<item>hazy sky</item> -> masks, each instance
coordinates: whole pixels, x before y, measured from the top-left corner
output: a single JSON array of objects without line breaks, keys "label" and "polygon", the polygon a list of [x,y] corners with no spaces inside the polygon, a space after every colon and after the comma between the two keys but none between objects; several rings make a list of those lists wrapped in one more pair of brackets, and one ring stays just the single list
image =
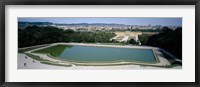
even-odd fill
[{"label": "hazy sky", "polygon": [[118,18],[120,17],[116,18],[108,17],[109,18],[101,17],[103,18],[95,17],[88,18],[84,17],[80,18],[79,17],[75,18],[63,18],[57,17],[59,18],[53,17],[49,17],[51,18],[45,17],[38,18],[30,17],[22,18],[24,17],[20,18],[18,18],[18,21],[35,22],[44,22],[61,23],[67,24],[76,23],[115,23],[119,24],[136,25],[149,25],[147,24],[156,25],[169,25],[182,26],[182,18]]}]

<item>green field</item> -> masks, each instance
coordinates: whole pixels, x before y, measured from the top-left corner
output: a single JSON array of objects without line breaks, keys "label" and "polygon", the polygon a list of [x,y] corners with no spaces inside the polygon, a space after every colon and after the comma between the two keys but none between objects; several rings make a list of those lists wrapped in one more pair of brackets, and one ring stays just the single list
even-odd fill
[{"label": "green field", "polygon": [[35,53],[39,53],[50,54],[52,56],[57,57],[63,52],[66,47],[70,47],[69,48],[73,46],[65,45],[56,45],[54,46],[43,49],[35,51],[33,52]]}]

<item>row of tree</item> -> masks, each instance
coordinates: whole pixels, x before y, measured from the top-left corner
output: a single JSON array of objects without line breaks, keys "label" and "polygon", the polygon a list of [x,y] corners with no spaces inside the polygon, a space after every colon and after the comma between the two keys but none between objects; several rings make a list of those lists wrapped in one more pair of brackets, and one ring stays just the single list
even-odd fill
[{"label": "row of tree", "polygon": [[111,38],[115,36],[115,34],[114,33],[98,32],[79,32],[71,30],[65,30],[54,27],[49,27],[51,26],[46,27],[30,26],[29,26],[24,29],[18,29],[18,47],[24,47],[36,45],[52,43],[61,42],[77,42],[82,43],[80,42],[87,43],[107,43],[111,42],[110,39]]}]

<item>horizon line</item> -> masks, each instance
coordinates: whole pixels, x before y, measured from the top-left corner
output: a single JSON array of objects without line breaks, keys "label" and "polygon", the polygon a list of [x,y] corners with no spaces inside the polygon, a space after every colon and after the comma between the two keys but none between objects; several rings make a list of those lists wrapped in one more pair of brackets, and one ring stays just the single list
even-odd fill
[{"label": "horizon line", "polygon": [[[99,23],[101,22],[91,23],[84,22],[76,23],[60,23],[50,22],[46,21],[47,23],[60,24],[83,24],[81,23],[90,24],[115,24],[128,25],[155,25],[168,26],[181,26],[182,28],[182,25],[169,25],[155,24],[129,24],[115,23]],[[17,21],[20,22],[30,22],[31,24],[31,21]],[[34,23],[33,21],[32,23]],[[42,23],[41,21],[40,23]],[[35,22],[36,22],[36,21],[35,20]],[[39,22],[39,21],[38,20],[38,22]]]}]

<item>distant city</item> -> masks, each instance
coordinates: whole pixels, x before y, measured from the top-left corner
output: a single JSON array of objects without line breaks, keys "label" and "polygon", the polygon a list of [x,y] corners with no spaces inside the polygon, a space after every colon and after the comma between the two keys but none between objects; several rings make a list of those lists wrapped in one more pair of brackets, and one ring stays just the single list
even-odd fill
[{"label": "distant city", "polygon": [[155,25],[150,25],[152,24],[144,25],[129,25],[125,24],[109,23],[76,23],[66,24],[47,22],[27,22],[19,21],[18,24],[18,28],[20,29],[24,29],[29,26],[34,26],[34,25],[42,27],[49,26],[51,26],[66,30],[69,29],[76,31],[124,31],[141,30],[150,30],[148,29],[155,30],[159,30],[163,28],[163,27],[167,27],[174,30],[175,29],[179,27],[183,27],[181,26],[176,25],[178,26],[173,25],[175,26],[171,26]]}]

